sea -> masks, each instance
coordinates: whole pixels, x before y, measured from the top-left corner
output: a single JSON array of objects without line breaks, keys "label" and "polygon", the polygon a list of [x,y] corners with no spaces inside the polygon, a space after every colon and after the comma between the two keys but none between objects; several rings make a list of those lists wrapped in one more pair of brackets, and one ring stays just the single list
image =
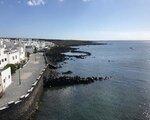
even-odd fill
[{"label": "sea", "polygon": [[82,77],[101,76],[111,76],[111,79],[103,81],[97,81],[91,84],[85,85],[80,85],[72,86],[57,88],[51,88],[45,91],[40,105],[40,109],[37,116],[37,120],[150,120],[150,41],[105,41],[108,45],[96,45],[76,46],[81,51],[86,51],[91,53],[91,56],[88,56],[84,59],[79,59],[75,58],[69,59],[64,62],[60,63],[63,67],[58,69],[59,72],[73,71],[72,72],[71,76],[78,75]]}]

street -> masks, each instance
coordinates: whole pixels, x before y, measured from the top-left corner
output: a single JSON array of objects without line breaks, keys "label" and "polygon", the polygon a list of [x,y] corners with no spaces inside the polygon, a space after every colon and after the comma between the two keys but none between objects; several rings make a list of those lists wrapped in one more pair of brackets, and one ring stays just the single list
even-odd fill
[{"label": "street", "polygon": [[27,91],[31,88],[32,84],[33,83],[35,82],[43,68],[45,67],[45,64],[43,56],[41,53],[37,53],[35,57],[35,54],[31,54],[30,59],[25,66],[21,69],[20,70],[20,81],[19,78],[19,70],[17,70],[15,74],[12,75],[12,83],[8,88],[7,87],[5,92],[1,99],[0,100],[0,107],[4,106],[5,105],[9,102],[12,101],[16,101],[23,95],[27,94]]}]

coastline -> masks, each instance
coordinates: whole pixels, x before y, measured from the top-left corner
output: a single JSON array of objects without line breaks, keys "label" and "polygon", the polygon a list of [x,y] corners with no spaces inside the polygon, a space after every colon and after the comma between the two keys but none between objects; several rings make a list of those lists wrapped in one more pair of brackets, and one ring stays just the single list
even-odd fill
[{"label": "coastline", "polygon": [[[92,82],[106,80],[111,79],[111,76],[107,76],[103,77],[99,76],[97,77],[91,76],[84,78],[79,76],[75,76],[71,77],[67,75],[72,74],[72,71],[68,70],[69,71],[64,71],[60,73],[56,70],[61,67],[63,67],[59,64],[63,62],[65,63],[66,60],[74,58],[81,59],[86,59],[86,57],[91,56],[91,53],[86,51],[81,51],[77,49],[79,48],[74,48],[75,45],[73,43],[68,46],[68,45],[60,43],[60,44],[45,52],[45,56],[47,57],[48,61],[48,63],[52,66],[56,66],[56,69],[55,67],[51,67],[51,71],[53,71],[53,73],[51,74],[49,74],[49,79],[44,81],[44,87],[48,88],[51,87],[61,87],[70,85],[87,84],[94,83]],[[88,41],[88,44],[84,44],[87,45],[106,45],[107,43],[104,44],[92,42],[89,43]],[[66,55],[67,52],[69,52],[73,54],[76,53],[80,55]],[[83,45],[78,43],[79,44],[75,47]]]},{"label": "coastline", "polygon": [[[84,85],[93,83],[97,81],[111,80],[110,79],[112,78],[108,76],[102,77],[101,76],[97,77],[92,76],[88,77],[73,76],[74,77],[67,76],[72,73],[72,71],[68,71],[65,73],[64,71],[64,74],[60,73],[59,73],[57,69],[63,66],[59,66],[59,63],[66,62],[64,61],[73,57],[75,57],[77,59],[85,59],[85,57],[87,57],[91,55],[92,54],[86,51],[78,51],[78,48],[72,48],[72,46],[65,46],[67,45],[60,46],[60,45],[44,52],[46,53],[44,55],[45,61],[48,65],[48,69],[49,69],[46,76],[48,78],[43,77],[43,87],[44,91],[47,91],[47,89],[61,89],[63,87],[78,85]],[[72,56],[64,55],[65,52],[79,53],[83,53],[86,55]],[[35,120],[37,117],[37,115],[39,111],[38,109],[37,111],[33,116],[32,118],[29,119]],[[40,103],[42,102],[42,98],[41,97],[41,102],[39,102],[39,107],[41,106]]]}]

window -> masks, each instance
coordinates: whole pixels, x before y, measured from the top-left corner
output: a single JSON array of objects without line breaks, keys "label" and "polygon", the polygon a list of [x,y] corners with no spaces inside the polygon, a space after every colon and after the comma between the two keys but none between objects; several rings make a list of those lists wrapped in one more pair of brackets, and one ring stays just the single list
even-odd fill
[{"label": "window", "polygon": [[14,56],[12,58],[14,61]]},{"label": "window", "polygon": [[17,55],[15,57],[17,60]]},{"label": "window", "polygon": [[5,84],[5,79],[3,81]]},{"label": "window", "polygon": [[10,75],[8,77],[10,80]]},{"label": "window", "polygon": [[7,58],[5,58],[5,61],[7,61]]},{"label": "window", "polygon": [[4,62],[4,59],[2,59],[2,62]]}]

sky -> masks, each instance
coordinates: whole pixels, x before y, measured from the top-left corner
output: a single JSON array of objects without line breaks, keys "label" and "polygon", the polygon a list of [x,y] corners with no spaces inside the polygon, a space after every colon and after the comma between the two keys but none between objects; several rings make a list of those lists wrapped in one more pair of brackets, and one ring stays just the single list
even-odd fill
[{"label": "sky", "polygon": [[150,0],[0,0],[0,37],[17,37],[36,38],[59,39],[71,39],[94,40],[150,40]]}]

